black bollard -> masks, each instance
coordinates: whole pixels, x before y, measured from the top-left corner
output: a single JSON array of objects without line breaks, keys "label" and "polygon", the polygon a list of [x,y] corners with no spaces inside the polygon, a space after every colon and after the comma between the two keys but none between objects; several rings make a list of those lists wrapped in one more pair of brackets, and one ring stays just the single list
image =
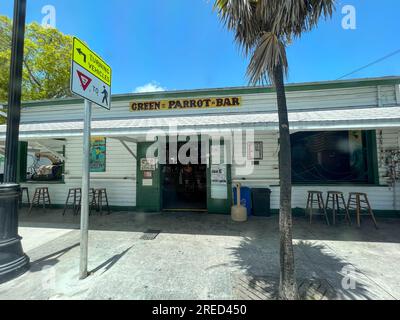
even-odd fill
[{"label": "black bollard", "polygon": [[24,254],[21,242],[21,238],[18,234],[18,206],[20,194],[20,186],[17,184],[0,184],[0,283],[3,283],[21,275],[29,269],[29,258]]},{"label": "black bollard", "polygon": [[7,125],[5,157],[4,184],[0,184],[0,283],[13,279],[28,270],[29,266],[29,258],[24,254],[21,242],[21,238],[18,234],[18,205],[20,193],[20,186],[16,183],[17,179],[18,148],[21,105],[22,71],[23,65],[25,24],[26,12],[26,0],[14,0],[14,12],[12,42],[10,74],[8,104],[7,109]]}]

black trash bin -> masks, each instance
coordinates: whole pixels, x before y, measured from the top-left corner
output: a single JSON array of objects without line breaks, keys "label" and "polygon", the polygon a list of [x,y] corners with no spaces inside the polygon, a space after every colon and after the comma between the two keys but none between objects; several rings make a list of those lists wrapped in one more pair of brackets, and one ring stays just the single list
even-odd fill
[{"label": "black trash bin", "polygon": [[252,190],[253,214],[255,216],[260,216],[269,217],[271,214],[271,206],[270,204],[271,190],[266,188],[256,188]]}]

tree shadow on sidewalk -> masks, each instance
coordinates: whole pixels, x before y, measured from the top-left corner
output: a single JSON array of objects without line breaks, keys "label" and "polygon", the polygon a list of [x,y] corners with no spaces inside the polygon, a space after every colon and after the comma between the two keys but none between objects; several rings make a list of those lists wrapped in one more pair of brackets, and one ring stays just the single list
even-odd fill
[{"label": "tree shadow on sidewalk", "polygon": [[[296,269],[300,298],[306,300],[360,300],[379,299],[379,290],[372,292],[365,284],[370,281],[363,273],[348,262],[341,259],[330,249],[326,246],[306,241],[301,241],[294,244]],[[256,300],[278,300],[279,278],[279,240],[275,237],[266,237],[259,238],[245,238],[239,246],[231,249],[235,258],[235,262],[245,273],[233,274],[233,286],[235,299]]]}]

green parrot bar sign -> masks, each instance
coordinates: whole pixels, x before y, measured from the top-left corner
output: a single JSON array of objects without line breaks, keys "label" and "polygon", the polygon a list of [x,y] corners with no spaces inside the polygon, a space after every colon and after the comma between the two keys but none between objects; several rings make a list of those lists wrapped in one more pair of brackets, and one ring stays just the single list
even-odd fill
[{"label": "green parrot bar sign", "polygon": [[217,98],[189,99],[168,100],[154,101],[135,101],[130,103],[130,112],[153,111],[167,111],[197,109],[224,108],[236,108],[241,107],[242,103],[242,97],[219,97]]}]

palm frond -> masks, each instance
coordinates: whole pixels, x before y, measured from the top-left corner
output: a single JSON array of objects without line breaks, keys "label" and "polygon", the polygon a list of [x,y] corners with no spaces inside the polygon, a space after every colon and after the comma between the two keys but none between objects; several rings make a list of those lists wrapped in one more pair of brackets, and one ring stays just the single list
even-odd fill
[{"label": "palm frond", "polygon": [[267,83],[269,79],[273,79],[272,75],[273,75],[275,68],[279,65],[281,65],[285,74],[287,74],[288,68],[288,64],[285,45],[281,40],[281,39],[271,32],[266,32],[259,38],[259,42],[255,48],[247,71],[247,75],[251,84],[255,85],[260,83],[263,84]]},{"label": "palm frond", "polygon": [[[287,74],[287,68],[286,45],[294,38],[299,37],[305,32],[309,31],[314,28],[322,17],[326,18],[331,17],[335,8],[336,0],[216,0],[215,7],[218,10],[220,18],[229,30],[235,31],[235,40],[243,50],[247,56],[251,56],[251,60],[247,74],[252,84],[263,82],[273,78],[273,70],[279,63]],[[264,55],[272,55],[268,57]]]}]

